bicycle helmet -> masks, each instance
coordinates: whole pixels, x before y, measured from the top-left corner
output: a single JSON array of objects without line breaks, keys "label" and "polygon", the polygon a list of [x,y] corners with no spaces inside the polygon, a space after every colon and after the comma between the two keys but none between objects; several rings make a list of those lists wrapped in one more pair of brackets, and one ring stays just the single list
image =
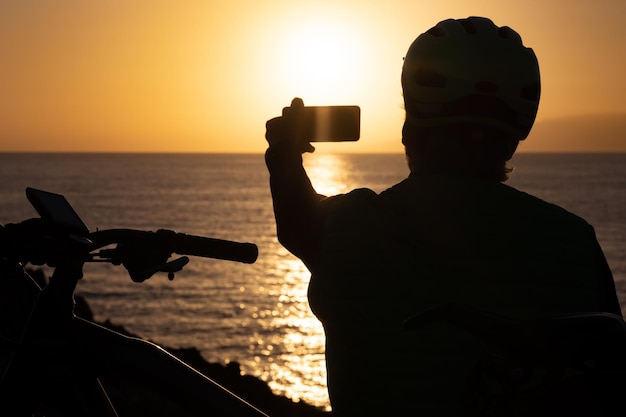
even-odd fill
[{"label": "bicycle helmet", "polygon": [[466,123],[494,127],[521,141],[527,137],[537,114],[540,92],[540,79],[538,62],[533,50],[523,45],[520,35],[509,27],[498,27],[490,19],[479,17],[471,17],[464,19],[449,19],[441,22],[417,38],[410,47],[404,60],[401,79],[408,122],[418,126],[433,126],[445,124]]}]

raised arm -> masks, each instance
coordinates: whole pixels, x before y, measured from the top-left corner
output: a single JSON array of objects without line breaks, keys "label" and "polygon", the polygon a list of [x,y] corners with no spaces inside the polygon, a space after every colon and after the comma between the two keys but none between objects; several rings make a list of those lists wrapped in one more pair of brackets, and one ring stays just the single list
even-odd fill
[{"label": "raised arm", "polygon": [[268,121],[266,125],[266,136],[269,146],[265,155],[266,164],[270,175],[270,185],[277,228],[278,240],[292,253],[301,259],[310,270],[315,262],[317,243],[320,235],[323,219],[323,215],[321,202],[327,198],[316,192],[302,164],[302,153],[315,151],[302,131],[300,121],[300,110],[303,106],[302,100],[294,99],[291,106],[283,111],[283,115]]}]

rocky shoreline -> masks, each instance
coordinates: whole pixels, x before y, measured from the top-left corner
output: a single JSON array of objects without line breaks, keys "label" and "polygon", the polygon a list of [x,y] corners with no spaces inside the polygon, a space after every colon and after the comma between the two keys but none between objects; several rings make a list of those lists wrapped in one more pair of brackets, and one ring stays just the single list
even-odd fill
[{"label": "rocky shoreline", "polygon": [[[304,417],[331,417],[332,413],[301,401],[294,401],[286,397],[274,394],[266,383],[257,377],[242,374],[239,363],[233,362],[227,364],[211,363],[205,360],[197,348],[173,348],[159,345],[164,349],[233,393],[242,398],[271,417],[299,416]],[[122,415],[149,416],[154,417],[175,415],[179,417],[196,415],[195,411],[187,415],[162,397],[138,392],[135,386],[120,387],[116,384],[110,388],[116,407],[121,400],[120,412],[125,411]],[[75,315],[94,322],[94,316],[86,301],[80,297],[76,297]],[[97,323],[110,329],[129,336],[140,337],[129,332],[124,328],[108,321]],[[130,396],[125,392],[132,391]],[[207,410],[197,410],[201,412]]]},{"label": "rocky shoreline", "polygon": [[[304,417],[331,417],[332,413],[302,401],[294,401],[286,397],[273,393],[268,384],[259,378],[249,375],[243,375],[239,364],[235,362],[225,364],[208,362],[197,348],[175,348],[164,346],[155,341],[150,341],[193,368],[221,386],[271,417],[299,416]],[[234,416],[214,410],[196,409],[185,400],[174,401],[172,393],[160,386],[153,386],[139,375],[127,374],[116,378],[104,378],[101,382],[120,416],[181,417],[215,416],[220,417]],[[75,295],[74,315],[124,335],[144,339],[140,336],[130,332],[122,326],[114,324],[109,320],[102,322],[96,321],[93,312],[84,297]],[[40,288],[46,287],[48,280],[42,269],[29,267],[26,271]],[[56,387],[50,386],[51,392],[54,392]]]}]

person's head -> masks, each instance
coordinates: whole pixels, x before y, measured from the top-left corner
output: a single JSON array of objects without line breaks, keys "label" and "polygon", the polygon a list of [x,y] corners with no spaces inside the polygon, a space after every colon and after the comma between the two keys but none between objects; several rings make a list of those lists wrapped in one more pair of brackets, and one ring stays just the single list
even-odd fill
[{"label": "person's head", "polygon": [[540,92],[540,80],[538,62],[533,50],[524,46],[519,35],[508,27],[498,27],[489,19],[477,17],[444,20],[417,38],[410,47],[404,60],[401,79],[406,113],[402,142],[412,171],[445,172],[505,181],[509,170],[505,165],[517,148],[518,143],[528,136],[537,114]]}]

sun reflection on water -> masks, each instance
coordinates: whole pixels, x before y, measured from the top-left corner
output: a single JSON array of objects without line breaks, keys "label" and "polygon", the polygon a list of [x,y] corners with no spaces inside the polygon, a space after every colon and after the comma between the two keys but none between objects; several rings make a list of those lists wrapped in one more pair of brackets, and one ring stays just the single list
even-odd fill
[{"label": "sun reflection on water", "polygon": [[248,368],[255,371],[255,375],[267,382],[271,389],[284,395],[295,401],[304,400],[315,405],[328,407],[328,400],[324,354],[324,335],[322,326],[309,309],[307,299],[307,291],[310,274],[301,261],[283,252],[281,257],[275,261],[271,275],[281,282],[277,285],[266,289],[266,294],[276,301],[274,305],[264,309],[255,308],[251,315],[253,319],[262,324],[262,330],[254,332],[249,339],[250,362]]},{"label": "sun reflection on water", "polygon": [[316,154],[313,158],[305,158],[304,162],[306,170],[317,192],[324,195],[333,195],[347,192],[352,189],[352,185],[348,179],[351,172],[351,167],[347,159],[340,155],[330,154]]},{"label": "sun reflection on water", "polygon": [[[279,392],[295,401],[302,400],[329,409],[324,351],[325,338],[322,325],[312,313],[308,305],[307,294],[310,273],[301,261],[292,255],[276,241],[270,252],[275,254],[268,262],[268,273],[273,284],[257,291],[263,292],[263,296],[273,300],[273,304],[254,308],[249,317],[262,325],[262,329],[253,333],[249,340],[250,363],[244,369],[265,380],[274,392]],[[311,158],[305,158],[305,167],[317,192],[326,195],[333,195],[349,191],[354,186],[348,181],[350,165],[342,155],[318,154]]]}]

